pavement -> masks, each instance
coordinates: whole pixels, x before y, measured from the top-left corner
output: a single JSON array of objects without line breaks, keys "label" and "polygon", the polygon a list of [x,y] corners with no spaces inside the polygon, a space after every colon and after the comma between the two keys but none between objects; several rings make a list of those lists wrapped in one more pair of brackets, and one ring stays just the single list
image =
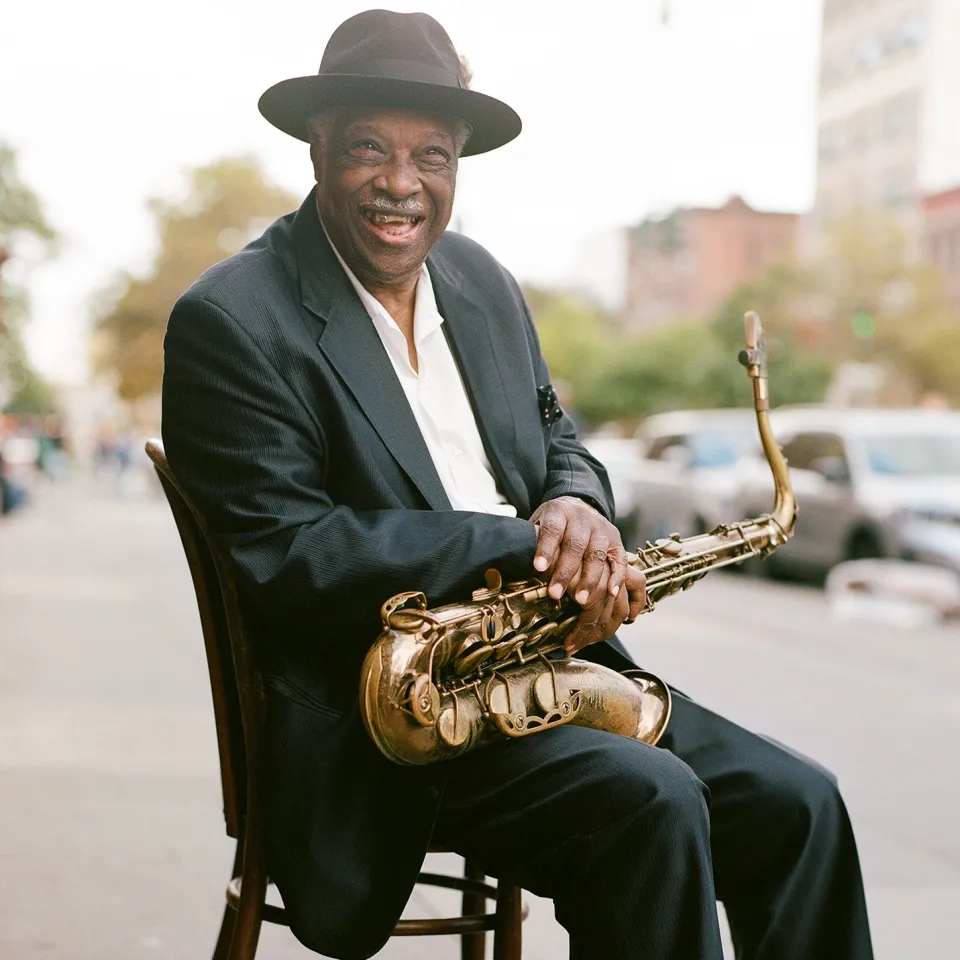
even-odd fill
[{"label": "pavement", "polygon": [[[212,954],[233,846],[223,835],[216,748],[199,626],[189,575],[167,507],[150,482],[116,484],[104,478],[36,486],[34,505],[0,523],[0,960],[183,960]],[[624,639],[641,662],[710,707],[819,759],[839,776],[859,840],[878,960],[954,958],[960,938],[960,695],[960,628],[912,629],[833,620],[821,590],[717,573],[624,631]],[[524,960],[561,960],[567,941],[547,902],[530,897],[531,914],[525,925]],[[455,957],[453,940],[393,940],[379,956],[391,960]],[[286,930],[266,926],[258,955],[266,960],[306,960],[310,955]],[[437,916],[457,908],[454,897],[418,889],[408,913]],[[458,870],[456,857],[431,858],[434,866]]]}]

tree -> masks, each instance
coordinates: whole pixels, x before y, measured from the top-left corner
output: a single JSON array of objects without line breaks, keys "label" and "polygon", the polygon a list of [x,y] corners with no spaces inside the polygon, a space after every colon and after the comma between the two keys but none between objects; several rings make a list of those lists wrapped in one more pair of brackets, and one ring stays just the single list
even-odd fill
[{"label": "tree", "polygon": [[[22,327],[29,314],[29,299],[23,285],[0,275],[0,407],[8,412],[31,413],[51,412],[55,401],[50,387],[29,363],[22,337]],[[0,270],[12,261],[52,255],[56,251],[57,235],[45,217],[39,197],[20,177],[15,151],[9,146],[0,143]]]},{"label": "tree", "polygon": [[928,391],[941,392],[957,403],[960,399],[960,306],[947,298],[944,281],[937,271],[912,257],[907,236],[890,217],[879,211],[865,211],[833,225],[823,257],[808,269],[806,314],[808,325],[819,350],[829,356],[834,366],[849,361],[872,363],[886,372],[886,383],[875,400],[888,403],[911,403]]},{"label": "tree", "polygon": [[189,171],[187,195],[179,201],[156,199],[149,201],[159,240],[159,249],[149,274],[141,278],[123,272],[103,295],[103,306],[94,328],[94,367],[99,371],[113,371],[117,377],[119,394],[126,400],[134,401],[160,393],[163,363],[162,344],[168,318],[176,299],[208,268],[237,250],[263,230],[268,223],[296,207],[296,197],[267,181],[256,159],[249,157],[225,158]]}]

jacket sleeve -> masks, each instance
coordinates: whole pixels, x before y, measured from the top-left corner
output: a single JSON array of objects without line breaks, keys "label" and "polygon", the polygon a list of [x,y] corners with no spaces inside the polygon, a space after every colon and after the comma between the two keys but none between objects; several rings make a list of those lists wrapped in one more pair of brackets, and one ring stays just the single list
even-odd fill
[{"label": "jacket sleeve", "polygon": [[[615,504],[606,469],[583,445],[578,438],[575,424],[570,416],[564,411],[560,419],[551,425],[545,425],[547,475],[541,503],[562,496],[573,496],[584,500],[612,522],[615,516]],[[522,307],[531,353],[533,358],[537,387],[550,384],[550,374],[528,306],[516,282],[511,275],[510,280]]]},{"label": "jacket sleeve", "polygon": [[534,526],[525,520],[473,512],[396,509],[359,511],[333,502],[325,489],[329,462],[320,417],[308,407],[241,325],[211,300],[187,297],[176,305],[166,332],[162,432],[169,462],[231,557],[253,603],[281,620],[300,621],[307,615],[330,627],[375,636],[380,603],[400,590],[423,590],[432,606],[462,598],[483,582],[483,570],[495,565],[508,580],[530,576],[536,540]]}]

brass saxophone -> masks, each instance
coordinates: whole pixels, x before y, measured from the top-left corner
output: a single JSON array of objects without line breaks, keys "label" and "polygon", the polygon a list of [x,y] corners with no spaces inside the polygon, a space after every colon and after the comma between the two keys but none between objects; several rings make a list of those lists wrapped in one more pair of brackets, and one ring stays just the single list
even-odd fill
[{"label": "brass saxophone", "polygon": [[[655,745],[667,726],[671,709],[670,691],[660,679],[642,670],[618,672],[581,659],[555,655],[577,619],[579,608],[570,598],[550,599],[545,581],[535,578],[503,585],[499,572],[488,570],[485,587],[474,591],[470,601],[429,609],[423,592],[397,593],[382,605],[383,630],[366,655],[361,671],[360,706],[367,732],[386,757],[400,764],[423,764],[449,759],[503,736],[522,737],[568,723],[608,730]],[[627,561],[645,573],[647,597],[643,612],[649,612],[659,600],[689,587],[709,571],[771,553],[790,538],[796,519],[796,507],[786,464],[770,426],[765,349],[759,317],[751,311],[745,315],[745,348],[738,357],[751,379],[759,434],[776,485],[773,512],[758,518],[720,526],[705,534],[682,539],[676,534],[627,554]]]}]

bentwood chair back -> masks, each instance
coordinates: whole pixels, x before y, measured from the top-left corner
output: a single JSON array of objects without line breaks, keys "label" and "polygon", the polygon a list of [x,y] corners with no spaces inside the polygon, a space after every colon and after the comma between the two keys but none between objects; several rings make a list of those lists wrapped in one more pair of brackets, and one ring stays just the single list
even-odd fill
[{"label": "bentwood chair back", "polygon": [[[260,785],[266,696],[230,563],[210,531],[208,525],[171,470],[160,440],[149,440],[146,445],[178,529],[194,585],[209,673],[219,754],[226,834],[237,841],[232,875],[226,891],[226,907],[212,960],[254,960],[262,921],[287,925],[284,908],[265,902],[268,880],[263,856]],[[501,881],[494,889],[475,865],[466,861],[463,878],[422,872],[417,882],[461,891],[463,898],[463,916],[399,921],[393,936],[460,935],[462,960],[484,960],[486,931],[494,931],[493,960],[521,960],[522,921],[525,915],[518,887]],[[496,900],[495,913],[484,913],[486,899]]]}]

